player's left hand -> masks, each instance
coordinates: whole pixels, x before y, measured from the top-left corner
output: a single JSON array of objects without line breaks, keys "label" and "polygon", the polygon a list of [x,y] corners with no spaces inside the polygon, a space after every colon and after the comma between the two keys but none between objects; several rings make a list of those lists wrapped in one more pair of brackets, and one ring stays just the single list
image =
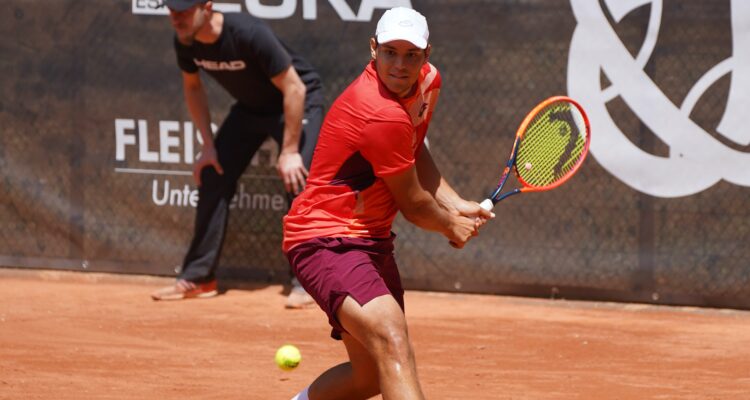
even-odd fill
[{"label": "player's left hand", "polygon": [[286,191],[295,195],[299,194],[304,188],[305,182],[308,172],[304,165],[300,152],[288,153],[282,152],[279,156],[277,164],[277,172],[284,182]]},{"label": "player's left hand", "polygon": [[483,225],[489,220],[495,217],[495,214],[490,211],[486,210],[479,205],[479,203],[472,201],[461,200],[453,204],[455,208],[455,213],[462,216],[475,219],[475,226],[477,229]]}]

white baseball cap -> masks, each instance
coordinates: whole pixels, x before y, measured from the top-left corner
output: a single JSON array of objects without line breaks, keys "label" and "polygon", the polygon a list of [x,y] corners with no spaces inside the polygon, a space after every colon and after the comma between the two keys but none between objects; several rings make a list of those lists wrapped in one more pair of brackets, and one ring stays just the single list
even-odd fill
[{"label": "white baseball cap", "polygon": [[418,12],[412,9],[403,7],[396,7],[386,11],[378,22],[375,35],[378,43],[385,43],[397,40],[406,40],[421,49],[425,49],[428,43],[429,33],[427,22],[424,16]]}]

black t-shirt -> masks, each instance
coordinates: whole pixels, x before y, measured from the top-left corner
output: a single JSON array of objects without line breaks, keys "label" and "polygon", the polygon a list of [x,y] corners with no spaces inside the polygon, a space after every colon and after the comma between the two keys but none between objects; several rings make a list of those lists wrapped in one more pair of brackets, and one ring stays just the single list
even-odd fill
[{"label": "black t-shirt", "polygon": [[215,43],[207,44],[195,41],[189,46],[182,45],[175,36],[174,43],[179,67],[185,72],[196,73],[200,67],[209,74],[239,102],[253,112],[260,113],[283,113],[283,94],[271,83],[271,78],[282,72],[291,64],[295,69],[307,88],[306,105],[323,105],[320,77],[310,63],[295,53],[279,40],[267,25],[262,21],[249,14],[224,14],[223,28]]}]

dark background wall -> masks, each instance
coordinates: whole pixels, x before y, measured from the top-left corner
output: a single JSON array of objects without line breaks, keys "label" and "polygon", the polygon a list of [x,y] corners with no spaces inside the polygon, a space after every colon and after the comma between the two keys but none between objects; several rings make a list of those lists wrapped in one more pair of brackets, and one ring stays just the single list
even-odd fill
[{"label": "dark background wall", "polygon": [[[0,126],[0,266],[174,275],[190,238],[194,209],[190,206],[192,157],[200,149],[182,98],[181,83],[171,44],[172,32],[166,16],[152,15],[151,0],[96,1],[92,0],[10,0],[0,7]],[[592,117],[593,153],[575,178],[557,191],[511,198],[496,209],[497,217],[464,251],[453,250],[440,235],[420,231],[399,218],[394,229],[398,235],[397,254],[407,288],[737,307],[750,308],[750,214],[743,176],[750,174],[750,162],[731,164],[741,179],[720,180],[692,193],[675,196],[656,195],[613,174],[613,165],[638,165],[638,158],[604,159],[604,135]],[[750,29],[733,19],[742,11],[736,2],[698,0],[647,2],[620,16],[604,2],[521,0],[414,0],[409,3],[428,17],[434,49],[431,60],[442,72],[444,87],[428,137],[431,151],[446,178],[466,197],[481,200],[493,187],[517,127],[527,111],[547,96],[577,92],[571,47],[576,29],[594,25],[592,16],[574,12],[576,6],[600,12],[634,60],[648,41],[654,15],[659,16],[658,39],[642,70],[670,102],[679,106],[699,79],[720,62],[733,56],[733,37]],[[275,145],[268,143],[242,178],[221,263],[220,276],[266,282],[286,282],[288,267],[279,249],[284,202],[281,182],[274,176]],[[376,7],[370,18],[359,10],[388,3],[373,1],[318,1],[314,20],[304,16],[303,1],[286,0],[297,5],[291,16],[267,20],[283,40],[317,65],[325,83],[327,105],[361,72],[369,57],[368,40],[383,9]],[[724,75],[704,91],[687,118],[724,146],[746,156],[750,146],[727,139],[716,130],[730,102],[730,90],[747,68],[738,56],[732,73]],[[675,133],[655,131],[634,109],[652,100],[613,95],[605,103],[606,110],[628,142],[657,157],[669,157],[673,144],[659,138]],[[232,100],[211,81],[209,91],[214,124],[220,123]],[[619,88],[603,66],[596,88]],[[248,13],[254,2],[228,0],[220,3]],[[714,153],[705,156],[708,170],[724,161]],[[585,95],[576,99],[593,108],[600,99]],[[344,4],[354,11],[347,17],[332,6]],[[606,48],[590,50],[592,64]],[[645,175],[669,173],[655,168]]]}]

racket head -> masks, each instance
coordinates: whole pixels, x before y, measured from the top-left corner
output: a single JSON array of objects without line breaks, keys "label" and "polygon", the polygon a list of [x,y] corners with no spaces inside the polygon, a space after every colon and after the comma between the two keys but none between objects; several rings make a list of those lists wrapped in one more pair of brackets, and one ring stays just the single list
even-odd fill
[{"label": "racket head", "polygon": [[543,101],[528,114],[518,129],[513,169],[522,187],[519,191],[544,191],[558,187],[572,177],[578,170],[587,156],[591,138],[589,120],[580,104],[566,96],[554,96]]}]

